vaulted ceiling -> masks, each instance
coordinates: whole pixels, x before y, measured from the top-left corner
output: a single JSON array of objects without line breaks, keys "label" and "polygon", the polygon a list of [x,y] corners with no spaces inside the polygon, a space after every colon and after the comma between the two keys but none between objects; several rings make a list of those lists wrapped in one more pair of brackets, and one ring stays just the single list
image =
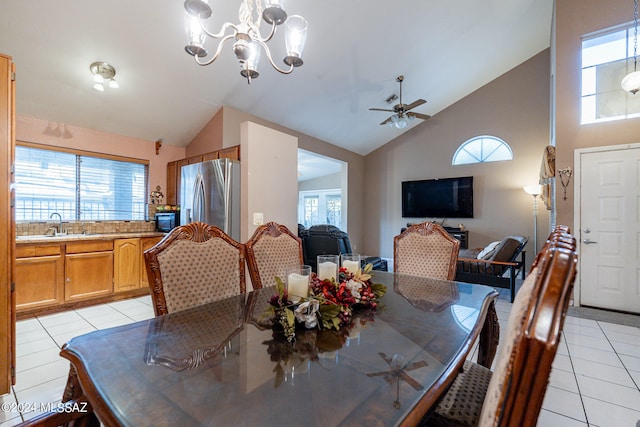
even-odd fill
[{"label": "vaulted ceiling", "polygon": [[[286,76],[270,68],[264,54],[259,68],[260,76],[248,86],[228,43],[217,62],[200,68],[184,50],[186,42],[183,0],[112,0],[101,3],[83,0],[28,1],[3,0],[0,18],[0,52],[13,56],[18,71],[16,109],[21,115],[150,140],[163,139],[166,144],[186,146],[223,104],[365,155],[421,122],[417,120],[404,130],[378,125],[388,117],[387,113],[369,111],[369,107],[390,108],[385,99],[398,92],[397,75],[404,75],[403,100],[406,104],[422,97],[428,101],[415,112],[433,115],[549,46],[553,0],[396,0],[392,2],[376,0],[290,0],[285,4],[287,12],[304,16],[309,23],[303,66]],[[107,61],[116,68],[120,89],[95,92],[89,67],[93,61]],[[237,23],[240,0],[210,0],[214,13],[208,24],[216,33],[224,21]],[[278,63],[285,54],[281,30],[269,44]],[[215,51],[215,45],[208,45],[208,51]]]}]

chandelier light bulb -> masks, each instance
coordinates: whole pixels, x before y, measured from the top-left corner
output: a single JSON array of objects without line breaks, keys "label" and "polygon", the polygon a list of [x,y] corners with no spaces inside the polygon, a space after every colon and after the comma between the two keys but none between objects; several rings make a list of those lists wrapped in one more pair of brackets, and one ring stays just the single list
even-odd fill
[{"label": "chandelier light bulb", "polygon": [[119,86],[118,82],[114,79],[110,79],[109,83],[109,87],[113,89],[115,89],[119,88]]},{"label": "chandelier light bulb", "polygon": [[104,80],[103,76],[99,74],[94,74],[93,77],[94,82],[102,84]]},{"label": "chandelier light bulb", "polygon": [[93,86],[94,89],[100,92],[104,92],[104,87],[102,83],[98,82],[96,82]]},{"label": "chandelier light bulb", "polygon": [[297,67],[302,65],[302,59],[300,58],[306,42],[308,22],[303,17],[295,15],[288,18],[285,24],[285,41],[287,53],[287,56],[284,61],[287,65],[291,65]]},{"label": "chandelier light bulb", "polygon": [[203,46],[206,36],[202,28],[199,17],[188,15],[187,20],[186,31],[188,38],[188,43],[185,47],[186,52],[193,56],[205,57],[208,53]]}]

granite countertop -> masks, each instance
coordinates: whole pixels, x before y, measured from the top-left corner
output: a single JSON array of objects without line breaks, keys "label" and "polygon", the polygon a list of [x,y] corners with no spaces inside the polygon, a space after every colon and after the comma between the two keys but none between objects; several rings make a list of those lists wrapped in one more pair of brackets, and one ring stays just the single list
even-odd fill
[{"label": "granite countertop", "polygon": [[152,231],[154,232],[139,232],[119,233],[97,234],[59,234],[55,236],[37,235],[32,235],[16,236],[16,244],[48,243],[74,241],[97,240],[111,240],[123,238],[163,237],[166,233],[158,232]]}]

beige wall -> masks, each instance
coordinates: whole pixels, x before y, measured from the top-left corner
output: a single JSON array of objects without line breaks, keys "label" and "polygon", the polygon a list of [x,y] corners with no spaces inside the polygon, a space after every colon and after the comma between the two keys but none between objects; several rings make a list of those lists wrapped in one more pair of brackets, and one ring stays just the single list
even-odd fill
[{"label": "beige wall", "polygon": [[[556,68],[555,98],[556,104],[556,135],[557,155],[556,164],[558,169],[573,165],[574,150],[580,148],[614,145],[640,142],[640,119],[636,118],[584,125],[580,125],[581,43],[581,37],[586,34],[629,22],[633,19],[633,3],[629,0],[609,0],[605,3],[597,0],[557,0],[555,7],[556,58],[555,62]],[[557,197],[557,223],[573,225],[574,218],[573,203],[574,190],[572,184],[567,190],[567,200]]]},{"label": "beige wall", "polygon": [[299,182],[298,187],[298,191],[318,190],[331,189],[337,189],[342,187],[342,173],[336,173],[331,175],[327,175],[320,178],[311,179]]},{"label": "beige wall", "polygon": [[16,116],[16,140],[43,144],[48,145],[128,157],[149,160],[149,183],[152,190],[159,184],[166,195],[166,163],[185,157],[185,148],[163,144],[158,155],[155,154],[155,141],[149,141],[137,138],[133,138],[70,125],[65,125],[72,138],[65,138],[48,135],[43,133],[48,126],[55,128],[58,124],[24,116]]},{"label": "beige wall", "polygon": [[[474,219],[448,219],[445,225],[456,226],[461,222],[469,229],[470,247],[483,246],[508,234],[516,233],[533,236],[533,199],[522,190],[524,185],[537,183],[543,148],[549,144],[550,66],[550,53],[547,49],[495,80],[365,157],[365,186],[359,188],[364,192],[364,217],[365,229],[364,252],[389,257],[393,257],[393,238],[408,221],[419,221],[401,217],[401,181],[406,180],[467,176],[474,176]],[[467,139],[480,135],[493,135],[506,141],[513,148],[513,161],[451,166],[455,150]],[[538,221],[538,240],[548,235],[548,212],[542,208]],[[530,253],[533,245],[531,241],[526,248]]]},{"label": "beige wall", "polygon": [[273,221],[286,226],[295,233],[297,229],[297,139],[292,136],[252,122],[243,122],[241,126],[240,138],[242,155],[241,168],[241,241],[246,242],[253,234],[258,226],[253,224],[253,213],[263,213],[264,223]]},{"label": "beige wall", "polygon": [[[363,217],[364,213],[364,157],[358,154],[336,146],[308,135],[304,134],[257,117],[228,107],[223,107],[224,121],[224,139],[223,146],[226,147],[240,144],[240,133],[241,123],[248,121],[256,123],[293,136],[297,137],[299,148],[328,157],[340,160],[348,163],[347,211],[347,230],[349,234],[351,243],[358,248],[362,246],[364,231]],[[244,162],[244,154],[241,146],[241,157]]]},{"label": "beige wall", "polygon": [[239,140],[236,144],[224,145],[223,147],[223,108],[221,108],[194,138],[189,144],[186,149],[186,156],[189,157],[214,151],[221,149],[221,148],[239,144]]}]

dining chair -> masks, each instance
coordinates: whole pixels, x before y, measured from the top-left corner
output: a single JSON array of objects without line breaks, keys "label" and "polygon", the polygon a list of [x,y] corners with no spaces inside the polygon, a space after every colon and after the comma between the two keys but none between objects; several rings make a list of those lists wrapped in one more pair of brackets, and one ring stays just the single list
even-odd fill
[{"label": "dining chair", "polygon": [[442,226],[429,222],[411,225],[403,232],[394,238],[394,269],[395,273],[414,275],[445,280],[454,280],[456,272],[456,266],[460,244],[458,240],[447,233]]},{"label": "dining chair", "polygon": [[[549,240],[538,259],[537,265],[524,282],[514,301],[508,321],[503,343],[498,353],[494,372],[470,361],[465,361],[462,370],[424,425],[433,426],[535,426],[541,408],[572,292],[576,274],[577,256],[576,251],[563,246],[564,242]],[[561,237],[570,241],[573,236],[563,233]]]},{"label": "dining chair", "polygon": [[147,250],[144,254],[153,304],[156,316],[179,311],[246,292],[245,277],[245,247],[217,227],[199,222],[194,222],[175,228],[153,247]]},{"label": "dining chair", "polygon": [[302,243],[300,238],[295,235],[285,226],[272,221],[257,228],[251,238],[245,243],[246,249],[246,259],[250,278],[254,289],[276,285],[275,277],[279,277],[284,280],[284,276],[288,267],[304,264]]}]

